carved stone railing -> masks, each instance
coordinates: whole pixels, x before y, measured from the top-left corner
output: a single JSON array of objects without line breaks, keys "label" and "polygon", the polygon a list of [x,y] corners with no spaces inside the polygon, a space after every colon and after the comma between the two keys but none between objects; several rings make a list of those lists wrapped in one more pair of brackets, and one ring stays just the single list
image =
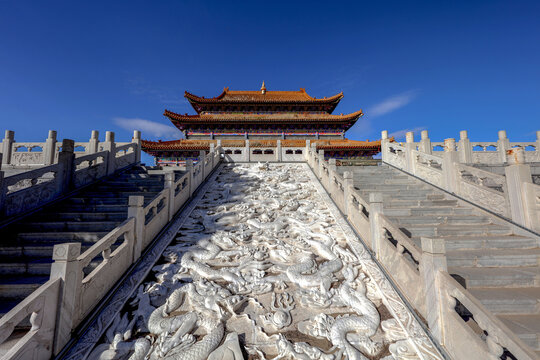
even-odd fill
[{"label": "carved stone railing", "polygon": [[[457,173],[457,189],[456,193],[462,197],[471,201],[483,207],[509,218],[511,217],[505,176],[499,175],[459,163],[454,163]],[[434,184],[440,186],[442,185]]]},{"label": "carved stone railing", "polygon": [[477,358],[497,360],[506,352],[508,359],[537,359],[536,355],[500,320],[490,312],[471,294],[465,289],[451,276],[445,271],[438,271],[436,275],[437,279],[440,311],[437,315],[438,322],[446,329],[453,329],[449,331],[441,331],[440,340],[445,347],[452,350],[451,354],[457,359],[463,359],[470,358],[471,354],[485,354]]},{"label": "carved stone railing", "polygon": [[[47,139],[43,142],[16,142],[14,138],[14,131],[6,130],[4,138],[0,147],[0,151],[3,155],[2,163],[5,169],[12,167],[31,167],[49,165],[58,162],[59,154],[62,149],[62,142],[57,140],[57,132],[50,129]],[[75,142],[73,146],[74,148],[73,152],[76,157],[84,156],[108,149],[110,147],[104,142],[99,142],[98,135],[98,131],[92,131],[91,137],[88,142]],[[140,161],[140,152],[133,144],[137,145],[140,149],[140,132],[136,131],[131,143],[116,143],[117,148],[126,145],[130,145],[137,157],[136,161]]]},{"label": "carved stone railing", "polygon": [[[409,302],[423,318],[434,338],[445,347],[452,358],[461,359],[475,358],[497,360],[505,352],[507,359],[532,360],[537,356],[499,320],[465,289],[450,276],[447,269],[444,239],[421,238],[421,244],[417,244],[402,231],[399,226],[384,215],[383,198],[381,193],[371,193],[368,201],[354,188],[352,175],[348,170],[341,177],[333,167],[324,163],[323,156],[309,150],[307,162],[337,205],[347,217],[351,224]],[[529,191],[536,195],[533,206],[540,210],[540,185],[527,184]],[[422,159],[444,164],[440,158],[435,159],[422,153]],[[482,330],[474,332],[470,326],[471,321],[476,321],[477,330]],[[405,148],[398,145],[394,149],[404,152]],[[337,180],[324,183],[324,177]],[[472,319],[464,319],[466,313],[472,314]],[[328,176],[325,171],[318,169],[328,169]],[[403,163],[408,162],[403,155]],[[463,312],[463,305],[468,311]]]},{"label": "carved stone railing", "polygon": [[378,260],[385,265],[386,270],[390,273],[402,291],[416,309],[422,314],[426,314],[426,306],[424,293],[419,288],[422,282],[419,266],[421,259],[422,251],[408,236],[403,233],[397,225],[393,223],[385,216],[381,213],[376,213],[379,229],[376,230],[380,233],[375,237],[378,241],[376,247],[378,251],[376,254]]},{"label": "carved stone railing", "polygon": [[[106,235],[82,254],[77,257],[78,267],[79,289],[75,289],[77,296],[77,312],[73,318],[75,326],[81,322],[99,302],[110,288],[112,287],[120,275],[124,273],[134,260],[134,255],[135,239],[134,235],[135,229],[135,218],[129,218]],[[93,264],[95,266],[89,274],[85,276],[85,268],[98,261],[100,264]]]},{"label": "carved stone railing", "polygon": [[73,180],[73,186],[76,188],[89,184],[107,175],[108,155],[108,151],[103,151],[96,153],[82,156],[74,159],[74,166],[75,170]]},{"label": "carved stone railing", "polygon": [[[202,182],[203,162],[186,167],[187,172],[176,178],[176,170],[160,170],[165,176],[165,188],[145,206],[143,196],[130,196],[127,220],[112,230],[81,255],[81,243],[58,244],[54,247],[50,281],[43,285],[0,319],[0,345],[13,344],[8,352],[2,359],[8,360],[19,359],[48,359],[59,353],[69,340],[74,329],[86,318],[131,265],[139,258],[142,252],[175,214],[189,199],[191,195]],[[32,328],[18,341],[11,336],[16,326],[26,319],[29,315]],[[207,155],[213,164],[211,171],[220,164],[219,150],[217,157],[214,151]],[[92,161],[90,157],[80,161]]]},{"label": "carved stone railing", "polygon": [[144,249],[166,224],[169,220],[169,213],[170,189],[165,187],[144,209],[145,225],[145,230],[143,244]]},{"label": "carved stone railing", "polygon": [[412,153],[415,170],[416,175],[422,178],[430,179],[430,182],[437,186],[442,187],[443,185],[442,158],[434,155],[423,153],[413,149]]},{"label": "carved stone railing", "polygon": [[67,169],[65,163],[59,163],[7,177],[0,183],[2,195],[0,197],[3,201],[0,204],[0,212],[5,216],[11,216],[31,210],[53,200],[63,193]]},{"label": "carved stone railing", "polygon": [[[459,196],[477,205],[536,231],[540,231],[540,223],[535,205],[528,205],[534,203],[534,191],[528,190],[534,184],[529,164],[527,164],[527,157],[536,156],[537,152],[524,150],[526,146],[536,149],[535,143],[509,143],[504,131],[499,132],[499,141],[495,143],[472,143],[468,140],[466,132],[462,131],[460,143],[456,143],[453,139],[446,139],[444,151],[439,157],[429,153],[434,143],[428,146],[422,144],[414,143],[412,133],[407,133],[407,143],[403,146],[389,142],[387,132],[383,132],[382,148],[383,162],[405,171],[449,192]],[[504,171],[506,175],[501,175],[470,166],[476,153],[471,150],[473,146],[481,146],[485,149],[492,145],[499,150],[496,154],[500,158],[501,154],[499,149],[505,149]],[[427,132],[423,132],[423,142],[430,141],[427,137]],[[521,145],[517,147],[509,147],[516,144]]]},{"label": "carved stone railing", "polygon": [[24,334],[20,334],[19,338],[11,341],[9,350],[3,355],[3,359],[23,360],[27,359],[46,360],[50,359],[53,352],[52,345],[55,336],[56,320],[56,311],[59,298],[59,293],[62,283],[61,279],[56,278],[48,281],[37,289],[30,295],[9,312],[0,319],[0,344],[4,343],[13,333],[15,327],[30,317],[30,329]]},{"label": "carved stone railing", "polygon": [[[114,133],[106,132],[106,141],[102,144],[105,150],[93,152],[87,155],[77,156],[74,151],[74,140],[64,139],[61,144],[61,150],[56,159],[56,163],[44,166],[3,178],[0,176],[0,216],[14,216],[40,207],[66,193],[96,181],[119,170],[132,165],[140,161],[140,132],[135,130],[133,142],[120,145],[114,142]],[[97,138],[94,143],[90,142],[89,148],[97,148]],[[16,147],[18,143],[14,144],[8,144],[10,149]],[[97,137],[97,132],[93,132],[93,136]],[[46,150],[43,156],[49,156]]]}]

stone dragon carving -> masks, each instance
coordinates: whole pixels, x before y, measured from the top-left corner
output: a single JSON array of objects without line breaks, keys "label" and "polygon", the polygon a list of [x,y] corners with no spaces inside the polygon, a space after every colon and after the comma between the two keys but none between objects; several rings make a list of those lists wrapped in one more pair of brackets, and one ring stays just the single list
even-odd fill
[{"label": "stone dragon carving", "polygon": [[[192,212],[143,285],[108,331],[102,343],[96,346],[88,358],[94,360],[128,359],[133,360],[152,359],[219,360],[243,358],[241,347],[253,358],[325,360],[383,358],[387,360],[401,358],[399,353],[407,354],[407,359],[417,358],[404,333],[389,319],[382,321],[378,308],[382,304],[380,292],[371,283],[361,261],[350,248],[342,229],[324,203],[303,166],[298,164],[246,164],[224,167],[214,184]],[[306,340],[302,341],[288,334],[304,334]]]}]

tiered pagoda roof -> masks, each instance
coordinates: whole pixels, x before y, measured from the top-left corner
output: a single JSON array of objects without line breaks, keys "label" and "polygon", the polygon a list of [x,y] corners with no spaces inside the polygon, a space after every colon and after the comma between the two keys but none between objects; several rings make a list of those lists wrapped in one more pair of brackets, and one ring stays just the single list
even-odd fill
[{"label": "tiered pagoda roof", "polygon": [[357,120],[363,114],[362,110],[346,115],[333,115],[326,113],[306,113],[290,112],[265,114],[249,113],[226,113],[210,114],[184,115],[165,110],[164,115],[168,117],[175,126],[181,130],[188,128],[193,125],[205,125],[209,126],[216,125],[223,125],[224,123],[245,124],[266,124],[270,123],[274,124],[278,123],[285,124],[307,124],[318,123],[339,124],[344,130],[348,130]]},{"label": "tiered pagoda roof", "polygon": [[264,81],[260,91],[233,91],[226,87],[220,95],[210,98],[201,97],[185,91],[185,96],[193,107],[197,113],[205,112],[226,111],[307,111],[331,113],[335,108],[343,97],[343,92],[327,98],[317,98],[310,96],[303,87],[298,91],[266,91]]}]

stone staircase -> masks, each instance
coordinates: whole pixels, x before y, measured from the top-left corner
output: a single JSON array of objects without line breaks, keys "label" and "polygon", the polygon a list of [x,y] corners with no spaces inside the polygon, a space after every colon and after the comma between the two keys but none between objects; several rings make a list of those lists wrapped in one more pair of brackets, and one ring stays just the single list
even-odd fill
[{"label": "stone staircase", "polygon": [[421,237],[439,237],[445,239],[448,269],[449,273],[461,282],[488,309],[501,319],[511,330],[540,355],[540,273],[539,268],[540,250],[537,237],[517,234],[511,224],[494,218],[486,212],[456,198],[401,171],[386,165],[348,168],[338,166],[339,172],[352,171],[354,175],[354,186],[365,199],[369,199],[369,193],[383,193],[384,214],[419,246]]},{"label": "stone staircase", "polygon": [[[61,201],[42,208],[38,211],[0,229],[0,317],[49,279],[54,244],[79,241],[82,245],[81,252],[86,250],[127,218],[129,195],[142,195],[145,199],[145,204],[151,201],[163,188],[163,175],[149,175],[144,167],[135,166],[88,187]],[[89,273],[92,269],[92,263],[84,272]]]}]

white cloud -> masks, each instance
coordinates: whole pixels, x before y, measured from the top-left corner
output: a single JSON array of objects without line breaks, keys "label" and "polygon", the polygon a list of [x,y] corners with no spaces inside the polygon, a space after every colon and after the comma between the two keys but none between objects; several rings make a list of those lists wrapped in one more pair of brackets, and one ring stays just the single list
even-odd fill
[{"label": "white cloud", "polygon": [[412,90],[390,97],[375,105],[365,113],[369,116],[373,118],[379,116],[389,113],[409,104],[417,95],[417,91]]},{"label": "white cloud", "polygon": [[128,118],[118,117],[113,119],[114,123],[118,126],[126,130],[131,131],[136,130],[140,130],[142,134],[142,138],[146,138],[153,137],[165,139],[177,139],[182,137],[182,132],[175,127],[170,125],[166,125],[162,123],[138,118]]},{"label": "white cloud", "polygon": [[393,132],[389,134],[389,137],[394,137],[397,139],[403,139],[405,136],[407,132],[412,132],[416,135],[417,135],[422,131],[426,129],[425,127],[414,127],[416,128],[408,129],[404,129]]}]

